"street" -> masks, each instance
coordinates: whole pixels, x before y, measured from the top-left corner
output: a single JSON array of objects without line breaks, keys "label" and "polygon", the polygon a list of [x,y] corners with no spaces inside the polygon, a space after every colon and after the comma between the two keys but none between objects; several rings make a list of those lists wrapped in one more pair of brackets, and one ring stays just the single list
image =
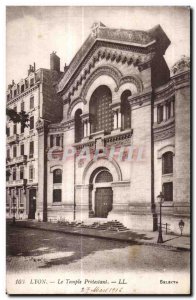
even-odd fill
[{"label": "street", "polygon": [[9,225],[7,229],[7,272],[37,271],[42,269],[54,271],[78,271],[82,269],[84,271],[96,271],[109,269],[115,271],[127,271],[131,270],[148,271],[170,271],[179,270],[189,271],[189,265],[190,253],[187,251],[181,251],[173,249],[169,249],[144,245],[140,245],[121,242],[81,236],[73,236],[69,234],[33,229],[17,228],[13,226]]}]

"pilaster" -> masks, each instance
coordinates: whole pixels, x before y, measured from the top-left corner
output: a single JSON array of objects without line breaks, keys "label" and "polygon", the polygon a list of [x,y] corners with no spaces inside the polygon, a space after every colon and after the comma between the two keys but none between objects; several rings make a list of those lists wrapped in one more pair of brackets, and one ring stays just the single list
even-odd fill
[{"label": "pilaster", "polygon": [[153,182],[152,173],[152,114],[151,110],[152,104],[152,97],[151,90],[146,90],[142,94],[134,95],[128,98],[131,106],[132,114],[132,127],[133,131],[132,140],[132,144],[134,148],[137,151],[142,153],[141,157],[134,159],[130,162],[130,166],[131,170],[130,172],[131,176],[130,181],[131,182],[130,189],[130,202],[139,203],[148,203],[150,204],[154,202],[152,191],[152,180]]},{"label": "pilaster", "polygon": [[39,182],[37,197],[38,198],[37,205],[37,209],[36,213],[38,214],[39,213],[43,215],[39,217],[45,222],[47,221],[47,150],[46,152],[47,146],[47,138],[48,128],[49,122],[43,119],[39,119],[36,124],[36,128],[38,132],[38,146],[39,144],[38,151],[38,184]]}]

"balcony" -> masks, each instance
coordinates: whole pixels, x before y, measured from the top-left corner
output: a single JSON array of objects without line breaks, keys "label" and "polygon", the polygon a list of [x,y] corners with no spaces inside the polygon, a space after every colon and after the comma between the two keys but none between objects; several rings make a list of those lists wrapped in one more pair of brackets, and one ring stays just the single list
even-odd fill
[{"label": "balcony", "polygon": [[14,144],[19,142],[19,135],[17,134],[15,134],[9,137],[7,137],[7,143],[10,144]]},{"label": "balcony", "polygon": [[7,182],[6,185],[8,187],[13,187],[22,186],[26,186],[27,182],[27,179],[20,179],[16,180],[12,180]]},{"label": "balcony", "polygon": [[27,155],[22,155],[20,156],[15,158],[16,164],[25,163],[27,162]]},{"label": "balcony", "polygon": [[15,165],[17,164],[26,163],[27,161],[27,155],[22,155],[18,157],[17,157],[10,159],[12,158],[7,159],[7,166]]}]

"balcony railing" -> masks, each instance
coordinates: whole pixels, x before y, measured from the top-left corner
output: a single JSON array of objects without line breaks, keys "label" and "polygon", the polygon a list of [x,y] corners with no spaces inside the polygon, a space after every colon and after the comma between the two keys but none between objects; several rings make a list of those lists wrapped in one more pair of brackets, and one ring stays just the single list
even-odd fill
[{"label": "balcony railing", "polygon": [[27,161],[27,155],[20,155],[22,156],[7,159],[7,166],[15,165],[16,164],[26,163]]},{"label": "balcony railing", "polygon": [[19,179],[17,180],[12,180],[6,183],[6,186],[9,187],[21,186],[25,186],[27,183],[27,179]]},{"label": "balcony railing", "polygon": [[18,143],[19,139],[19,135],[17,134],[15,134],[9,137],[7,137],[7,143],[9,144],[13,144]]},{"label": "balcony railing", "polygon": [[120,131],[117,133],[111,132],[111,134],[104,135],[104,131],[97,132],[90,135],[89,140],[82,140],[79,142],[72,145],[75,147],[77,148],[75,149],[81,149],[84,147],[95,147],[96,143],[96,140],[98,136],[102,139],[103,145],[107,146],[111,145],[115,143],[120,145],[125,144],[129,145],[131,142],[131,138],[133,133],[133,129],[130,129],[132,128],[121,131]]},{"label": "balcony railing", "polygon": [[27,155],[22,155],[20,156],[15,158],[17,164],[18,162],[18,164],[21,163],[26,163],[27,159]]}]

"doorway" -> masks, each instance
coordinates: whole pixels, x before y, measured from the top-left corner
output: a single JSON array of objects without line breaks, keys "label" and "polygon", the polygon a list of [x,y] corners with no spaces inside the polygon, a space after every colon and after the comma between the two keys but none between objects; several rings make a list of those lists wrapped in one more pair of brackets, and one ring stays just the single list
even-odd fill
[{"label": "doorway", "polygon": [[95,194],[95,217],[100,218],[107,218],[108,214],[112,209],[113,196],[113,192],[111,187],[103,187],[101,188],[97,188]]},{"label": "doorway", "polygon": [[35,219],[36,205],[36,189],[30,189],[29,192],[29,212],[28,219]]},{"label": "doorway", "polygon": [[113,180],[113,179],[112,175],[108,169],[104,167],[100,167],[100,168],[95,169],[91,175],[89,185],[89,217],[94,218],[107,218],[109,213],[112,209],[113,201],[113,192],[111,184],[112,184]]}]

